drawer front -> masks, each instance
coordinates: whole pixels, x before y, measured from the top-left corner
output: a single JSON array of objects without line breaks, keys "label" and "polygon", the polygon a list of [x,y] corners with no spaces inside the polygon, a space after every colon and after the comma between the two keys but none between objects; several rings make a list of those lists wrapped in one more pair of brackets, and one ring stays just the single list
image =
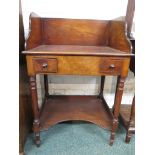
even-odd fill
[{"label": "drawer front", "polygon": [[99,67],[100,73],[103,73],[111,75],[118,74],[120,74],[121,73],[123,61],[120,59],[116,59],[110,58],[112,59],[105,58],[107,59],[101,59],[101,62]]},{"label": "drawer front", "polygon": [[49,74],[68,75],[90,75],[95,76],[110,75],[114,75],[127,74],[128,71],[129,59],[120,57],[122,58],[117,57],[113,58],[114,57],[100,57],[80,56],[42,56],[38,57],[34,56],[29,56],[27,57],[28,65],[28,74],[30,75],[34,75],[37,73]]},{"label": "drawer front", "polygon": [[50,73],[48,72],[52,73],[56,73],[58,70],[58,62],[56,58],[50,58],[48,59],[44,58],[46,59],[42,58],[34,58],[33,61],[33,66],[36,73]]}]

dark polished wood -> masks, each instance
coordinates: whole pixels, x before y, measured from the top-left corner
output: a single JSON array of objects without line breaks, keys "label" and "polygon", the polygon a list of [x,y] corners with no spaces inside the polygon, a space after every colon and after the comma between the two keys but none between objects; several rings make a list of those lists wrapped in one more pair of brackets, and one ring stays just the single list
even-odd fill
[{"label": "dark polished wood", "polygon": [[130,67],[130,69],[134,74],[135,75],[135,41],[134,37],[131,37],[130,35],[130,40],[132,44],[132,52],[134,55],[134,56],[131,57],[130,64],[129,69]]},{"label": "dark polished wood", "polygon": [[127,30],[124,21],[102,20],[97,20],[75,19],[67,19],[57,18],[59,19],[51,18],[42,18],[38,17],[35,13],[31,13],[30,18],[30,32],[29,37],[26,42],[26,50],[28,50],[36,47],[40,45],[71,45],[92,46],[108,46],[113,48],[116,49],[130,53],[131,44],[126,35]]},{"label": "dark polished wood", "polygon": [[[128,105],[121,105],[120,113],[120,117],[121,121],[126,129],[127,131],[125,141],[127,143],[129,143],[131,138],[131,134],[135,133],[135,94],[133,98],[132,104]],[[126,15],[127,29],[128,35],[132,45],[132,53],[135,55],[135,41],[134,37],[132,37],[131,29],[132,27],[134,14],[135,8],[135,0],[128,0],[128,5]],[[134,73],[135,76],[135,56],[133,56],[132,58],[131,56],[130,67],[129,65],[130,70]]]},{"label": "dark polished wood", "polygon": [[124,85],[125,79],[125,77],[123,77],[119,76],[117,80],[117,84],[115,98],[113,109],[113,116],[114,114],[113,124],[112,128],[110,141],[110,145],[112,145],[114,141],[115,133],[118,127],[118,119],[120,108],[122,98]]},{"label": "dark polished wood", "polygon": [[48,58],[44,59],[46,58],[35,58],[34,60],[33,58],[33,63],[35,72],[37,73],[41,73],[41,72],[45,73],[45,72],[49,73],[49,72],[53,73],[57,73],[58,71],[58,63],[56,58],[52,58],[46,59]]},{"label": "dark polished wood", "polygon": [[31,104],[31,97],[29,89],[28,80],[28,78],[26,69],[26,65],[23,64],[22,66],[20,63],[19,70],[19,151],[20,153],[24,152],[24,145],[26,140],[27,134],[31,131],[32,133],[32,124],[33,118]]},{"label": "dark polished wood", "polygon": [[[74,120],[78,120],[89,121],[100,126],[111,130],[110,145],[112,145],[114,141],[114,136],[118,126],[118,118],[125,79],[128,73],[130,58],[132,56],[131,49],[131,44],[126,35],[125,21],[115,21],[76,19],[66,19],[44,18],[40,18],[33,13],[30,16],[30,29],[31,29],[28,40],[26,42],[26,51],[23,51],[23,54],[26,54],[28,74],[30,78],[30,83],[32,99],[32,103],[34,118],[34,124],[35,142],[39,147],[40,141],[40,135],[39,137],[40,130],[46,129],[55,124],[63,121]],[[45,75],[45,95],[46,97],[44,105],[40,112],[38,108],[38,103],[36,85],[36,74],[50,75],[83,75],[102,76],[100,94],[97,96],[54,96],[50,97],[48,94],[48,85],[47,78]],[[104,75],[119,76],[115,100],[113,114],[110,110],[103,97]]]},{"label": "dark polished wood", "polygon": [[46,101],[45,102],[44,108],[41,114],[40,121],[40,126],[41,130],[45,130],[49,128],[49,127],[61,122],[66,121],[73,120],[77,120],[88,121],[96,124],[103,128],[110,129],[111,129],[112,121],[113,117],[106,109],[105,104],[106,104],[104,100],[104,102],[96,96],[53,96]]},{"label": "dark polished wood", "polygon": [[[116,75],[125,74],[129,71],[127,69],[123,67],[124,65],[129,64],[130,59],[127,57],[124,58],[115,56],[108,57],[104,56],[100,57],[96,56],[48,56],[50,55],[35,56],[29,55],[31,56],[27,56],[28,74],[33,76],[34,75],[37,73],[44,74],[49,74],[68,75],[94,75],[98,76],[105,75]],[[44,66],[46,63],[46,69]]]},{"label": "dark polished wood", "polygon": [[[122,103],[120,113],[120,118],[122,123],[126,129],[127,131],[125,141],[127,143],[129,143],[131,138],[131,135],[135,133],[135,94],[133,98],[132,104],[128,105],[123,105]],[[132,57],[130,63],[129,69],[130,67],[130,69],[134,74],[135,76],[135,57]],[[133,46],[132,51],[133,54],[135,54],[135,39],[133,38],[131,38],[131,42]]]},{"label": "dark polished wood", "polygon": [[24,51],[23,50],[23,54],[27,54],[44,55],[58,55],[71,56],[69,55],[78,56],[117,56],[121,57],[132,56],[132,54],[130,53],[124,52],[117,49],[111,48],[107,46],[90,46],[72,45],[41,45],[37,47],[30,50]]},{"label": "dark polished wood", "polygon": [[21,55],[21,53],[24,49],[24,45],[25,41],[24,36],[23,19],[22,14],[21,1],[18,2],[20,2],[19,7],[19,153],[22,154],[24,153],[24,147],[27,136],[27,134],[31,131],[32,133],[32,124],[33,118],[31,104],[31,97],[29,89],[28,78],[26,67],[26,63],[24,55]]},{"label": "dark polished wood", "polygon": [[30,82],[30,87],[32,98],[32,107],[34,115],[33,128],[33,129],[35,136],[35,141],[37,146],[40,146],[40,120],[39,118],[40,114],[38,104],[37,92],[36,88],[37,90],[36,85],[36,77],[34,76],[30,76],[29,80]]}]

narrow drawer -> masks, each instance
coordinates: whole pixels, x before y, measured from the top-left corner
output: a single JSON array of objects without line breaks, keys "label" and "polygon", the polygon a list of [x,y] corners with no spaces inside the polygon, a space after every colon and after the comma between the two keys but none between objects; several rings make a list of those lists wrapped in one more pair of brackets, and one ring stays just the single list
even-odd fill
[{"label": "narrow drawer", "polygon": [[40,73],[48,73],[48,72],[52,73],[56,73],[58,70],[58,62],[56,58],[42,59],[44,58],[37,58],[33,59],[33,64],[35,72]]},{"label": "narrow drawer", "polygon": [[122,69],[123,60],[119,59],[115,59],[111,58],[110,59],[108,58],[105,58],[101,59],[101,60],[99,68],[100,66],[99,70],[100,68],[100,73],[103,73],[111,75],[118,74],[120,74]]}]

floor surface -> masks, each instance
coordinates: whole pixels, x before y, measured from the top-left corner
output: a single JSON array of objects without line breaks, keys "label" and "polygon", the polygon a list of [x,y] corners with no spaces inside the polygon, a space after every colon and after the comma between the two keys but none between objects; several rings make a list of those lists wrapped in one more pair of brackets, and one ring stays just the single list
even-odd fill
[{"label": "floor surface", "polygon": [[33,140],[33,134],[30,134],[27,139],[25,146],[25,155],[134,155],[135,153],[135,136],[133,135],[129,144],[124,143],[126,132],[126,131],[121,125],[119,128],[117,132],[114,144],[111,146],[107,143],[109,143],[110,133],[109,131],[101,128],[91,123],[85,122],[74,122],[72,123],[64,123],[58,124],[52,127],[47,131],[41,132],[41,144],[39,148],[36,147]]}]

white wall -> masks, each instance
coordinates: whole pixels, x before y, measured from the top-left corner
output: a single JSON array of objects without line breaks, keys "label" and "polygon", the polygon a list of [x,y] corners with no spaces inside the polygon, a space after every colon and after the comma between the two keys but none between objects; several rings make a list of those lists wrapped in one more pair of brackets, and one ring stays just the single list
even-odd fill
[{"label": "white wall", "polygon": [[[29,13],[34,12],[41,16],[45,17],[68,18],[101,19],[114,19],[120,17],[125,16],[126,13],[127,3],[128,0],[22,0],[22,5],[24,25],[25,33],[25,37],[27,37],[29,25]],[[99,91],[100,77],[84,77],[72,76],[68,77],[64,76],[60,77],[61,76],[49,76],[49,86],[51,94],[80,94],[78,95],[98,94]],[[104,89],[106,101],[108,99],[108,103],[111,107],[113,104],[116,81],[116,77],[106,77],[105,89]],[[132,98],[134,91],[134,78],[133,74],[129,71],[129,76],[127,79],[125,86],[125,91],[122,103],[126,103],[131,104]],[[38,85],[37,83],[39,92],[38,94],[39,98],[39,102],[41,102],[41,93],[43,89],[39,83],[43,83],[42,76],[37,76]]]},{"label": "white wall", "polygon": [[22,5],[23,15],[24,25],[26,32],[26,36],[28,31],[29,23],[29,13],[34,12],[41,16],[48,17],[67,18],[72,18],[99,19],[112,19],[117,18],[121,16],[125,16],[126,12],[126,9],[128,0],[22,0]]}]

